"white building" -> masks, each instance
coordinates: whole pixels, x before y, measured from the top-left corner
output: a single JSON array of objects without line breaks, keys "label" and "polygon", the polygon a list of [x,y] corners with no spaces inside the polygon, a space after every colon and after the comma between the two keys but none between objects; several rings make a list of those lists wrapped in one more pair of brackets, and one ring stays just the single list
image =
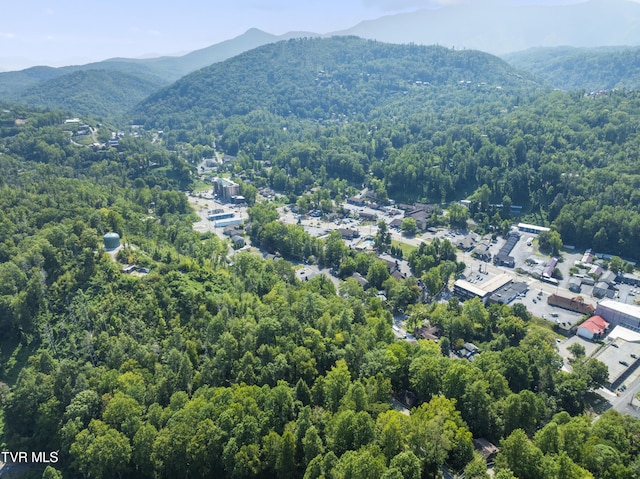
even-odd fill
[{"label": "white building", "polygon": [[640,331],[640,308],[639,306],[623,303],[610,299],[605,299],[598,303],[594,314],[602,317],[613,326],[617,326],[620,325],[635,331]]}]

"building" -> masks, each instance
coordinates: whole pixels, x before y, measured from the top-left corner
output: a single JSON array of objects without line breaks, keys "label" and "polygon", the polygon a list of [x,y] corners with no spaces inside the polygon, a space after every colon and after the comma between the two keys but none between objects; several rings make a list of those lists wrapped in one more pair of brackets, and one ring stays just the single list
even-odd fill
[{"label": "building", "polygon": [[609,285],[615,285],[616,283],[617,275],[613,271],[607,270],[609,271],[606,271],[600,276],[599,280],[608,284]]},{"label": "building", "polygon": [[489,299],[489,303],[508,304],[515,300],[520,295],[524,294],[529,288],[527,284],[523,282],[518,282],[510,281],[510,282],[502,286],[492,293]]},{"label": "building", "polygon": [[615,295],[615,291],[610,288],[609,284],[603,281],[598,281],[593,288],[592,296],[600,298],[608,297],[606,298],[613,298]]},{"label": "building", "polygon": [[517,233],[510,233],[507,238],[506,242],[501,248],[499,252],[494,257],[493,261],[496,265],[500,266],[515,267],[515,260],[510,254],[513,249],[520,238],[520,235]]},{"label": "building", "polygon": [[356,206],[361,207],[365,205],[366,204],[366,200],[362,198],[358,197],[350,197],[347,199],[347,203]]},{"label": "building", "polygon": [[630,285],[635,286],[640,286],[640,278],[632,274],[627,273],[621,274],[619,273],[617,277],[617,281],[621,283]]},{"label": "building", "polygon": [[[480,298],[483,303],[486,303],[491,296],[502,288],[507,288],[512,282],[511,278],[505,274],[501,274],[480,283],[471,283],[470,281],[462,280],[457,280],[454,284],[454,295],[462,300],[471,299],[474,297]],[[518,289],[521,291],[527,289],[526,284],[523,289]]]},{"label": "building", "polygon": [[479,452],[484,458],[487,463],[494,460],[499,450],[497,447],[486,439],[482,438],[472,439],[473,444],[475,450]]},{"label": "building", "polygon": [[358,230],[349,228],[340,228],[336,230],[336,231],[341,234],[342,238],[347,240],[351,240],[360,236],[360,234]]},{"label": "building", "polygon": [[[556,306],[571,311],[580,313],[585,314],[593,315],[595,309],[592,305],[585,303],[583,298],[580,297],[568,298],[555,294],[551,294],[548,298],[548,304],[552,306]],[[601,315],[600,313],[596,313]]]},{"label": "building", "polygon": [[227,201],[231,201],[233,196],[238,196],[240,193],[240,189],[238,184],[226,178],[217,177],[213,179],[214,193],[221,199]]},{"label": "building", "polygon": [[233,235],[231,238],[232,244],[233,242],[233,247],[237,249],[240,248],[244,247],[246,243],[244,238],[242,236],[238,235]]},{"label": "building", "polygon": [[415,332],[414,337],[421,339],[428,339],[433,341],[437,341],[441,336],[442,332],[437,326],[420,326]]},{"label": "building", "polygon": [[546,266],[543,271],[542,276],[548,278],[552,277],[553,272],[557,264],[558,260],[557,258],[553,257]]},{"label": "building", "polygon": [[569,281],[569,290],[575,293],[580,293],[581,289],[582,282],[582,278],[572,277]]},{"label": "building", "polygon": [[595,313],[603,318],[613,326],[617,326],[619,325],[632,330],[640,332],[640,308],[639,306],[622,303],[609,299],[604,299],[598,303],[596,308]]},{"label": "building", "polygon": [[368,289],[370,285],[367,279],[363,277],[360,273],[356,272],[354,273],[353,273],[351,277],[357,281],[362,287],[364,290]]},{"label": "building", "polygon": [[476,246],[471,252],[471,256],[480,260],[487,262],[491,261],[491,254],[490,250],[491,246],[488,241],[483,241]]},{"label": "building", "polygon": [[540,226],[523,223],[519,223],[517,226],[519,231],[521,232],[525,232],[534,234],[538,234],[542,232],[546,232],[550,231],[550,228],[546,227],[542,227]]},{"label": "building", "polygon": [[610,325],[600,316],[596,315],[591,317],[585,321],[578,327],[577,331],[577,335],[581,337],[589,340],[593,340],[602,339],[606,334]]},{"label": "building", "polygon": [[213,227],[216,228],[225,228],[229,226],[240,225],[244,222],[243,221],[242,218],[232,217],[234,218],[222,219],[217,221],[213,221]]},{"label": "building", "polygon": [[374,213],[363,212],[359,212],[358,216],[364,221],[376,221],[377,219],[377,215]]},{"label": "building", "polygon": [[469,233],[471,234],[466,235],[455,244],[457,248],[463,251],[468,251],[472,250],[480,239],[478,235],[474,233]]},{"label": "building", "polygon": [[481,301],[485,302],[488,297],[490,293],[479,287],[465,280],[456,280],[454,284],[454,295],[463,301],[469,299],[476,297],[480,298]]}]

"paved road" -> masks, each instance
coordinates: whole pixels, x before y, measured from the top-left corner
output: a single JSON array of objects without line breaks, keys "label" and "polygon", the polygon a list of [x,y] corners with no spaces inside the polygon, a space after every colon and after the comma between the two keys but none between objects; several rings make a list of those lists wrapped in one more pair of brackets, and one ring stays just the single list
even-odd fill
[{"label": "paved road", "polygon": [[640,375],[636,374],[632,379],[625,381],[627,388],[624,392],[622,392],[617,396],[609,392],[608,391],[600,394],[610,401],[612,408],[623,414],[627,414],[640,419],[640,401],[634,398],[636,394],[640,391]]}]

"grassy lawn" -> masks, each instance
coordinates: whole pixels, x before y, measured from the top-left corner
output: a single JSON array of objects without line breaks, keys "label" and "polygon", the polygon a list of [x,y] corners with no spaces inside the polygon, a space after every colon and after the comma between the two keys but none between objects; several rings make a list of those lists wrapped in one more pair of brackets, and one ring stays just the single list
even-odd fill
[{"label": "grassy lawn", "polygon": [[561,337],[563,337],[554,332],[553,323],[550,322],[544,319],[534,316],[533,315],[531,322],[531,324],[541,329],[552,331],[556,336]]},{"label": "grassy lawn", "polygon": [[193,193],[196,194],[202,192],[206,192],[212,190],[212,185],[199,179],[194,179],[193,182]]},{"label": "grassy lawn", "polygon": [[402,251],[404,260],[405,259],[407,259],[410,253],[415,250],[417,249],[417,247],[410,244],[401,242],[396,240],[392,240],[392,246],[396,247],[400,247]]}]

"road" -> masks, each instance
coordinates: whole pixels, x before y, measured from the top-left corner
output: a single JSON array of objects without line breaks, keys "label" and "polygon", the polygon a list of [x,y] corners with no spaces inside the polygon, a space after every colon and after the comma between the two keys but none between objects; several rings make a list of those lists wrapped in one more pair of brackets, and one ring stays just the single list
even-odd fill
[{"label": "road", "polygon": [[632,378],[624,383],[627,387],[624,392],[619,392],[617,396],[606,390],[600,391],[600,394],[606,399],[607,399],[613,408],[623,414],[627,414],[640,419],[640,401],[634,398],[636,394],[640,391],[640,376],[637,372]]}]

